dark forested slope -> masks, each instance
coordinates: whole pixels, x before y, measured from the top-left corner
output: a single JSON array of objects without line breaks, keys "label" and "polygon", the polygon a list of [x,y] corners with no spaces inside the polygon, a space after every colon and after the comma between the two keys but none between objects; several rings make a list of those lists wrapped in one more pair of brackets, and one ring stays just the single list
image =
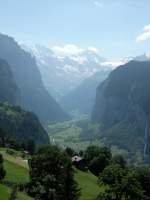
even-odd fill
[{"label": "dark forested slope", "polygon": [[35,114],[31,113],[32,112],[27,112],[21,109],[20,107],[12,106],[7,103],[0,103],[0,129],[4,130],[4,131],[9,137],[13,137],[22,140],[27,140],[31,139],[35,141],[36,144],[40,144],[49,143],[49,139],[47,134],[43,127],[41,125],[38,119]]}]

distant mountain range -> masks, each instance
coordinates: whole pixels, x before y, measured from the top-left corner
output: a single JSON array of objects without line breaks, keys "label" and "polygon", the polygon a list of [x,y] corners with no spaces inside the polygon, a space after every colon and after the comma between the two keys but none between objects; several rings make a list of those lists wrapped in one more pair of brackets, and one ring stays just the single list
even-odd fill
[{"label": "distant mountain range", "polygon": [[107,69],[106,71],[102,72],[98,72],[81,82],[81,84],[76,88],[71,91],[60,100],[61,104],[68,112],[73,111],[77,111],[81,113],[90,114],[91,114],[95,99],[96,95],[96,90],[97,86],[105,80],[108,76],[111,70],[112,69]]},{"label": "distant mountain range", "polygon": [[82,49],[74,45],[67,45],[64,47],[58,47],[49,48],[39,45],[32,46],[22,45],[24,49],[32,54],[35,58],[43,79],[45,86],[51,95],[61,104],[63,108],[70,112],[70,111],[77,110],[80,112],[87,113],[89,114],[91,112],[95,97],[96,89],[99,84],[106,79],[111,70],[115,68],[119,65],[122,65],[132,60],[143,61],[149,61],[150,57],[146,54],[136,57],[129,57],[119,62],[113,62],[109,61],[102,57],[100,55],[97,49],[93,48]]},{"label": "distant mountain range", "polygon": [[[110,70],[111,66],[105,65],[101,65],[107,61],[102,57],[99,54],[94,48],[81,49],[77,49],[77,47],[73,45],[69,45],[64,49],[65,53],[60,51],[58,46],[57,47],[50,49],[49,48],[38,45],[32,46],[28,46],[22,45],[23,48],[34,56],[35,56],[40,72],[41,72],[43,81],[49,93],[59,101],[60,100],[62,96],[66,95],[71,91],[78,87],[82,82],[83,81],[93,75],[97,72],[102,72],[102,75],[106,71]],[[73,49],[73,53],[69,52]]]}]

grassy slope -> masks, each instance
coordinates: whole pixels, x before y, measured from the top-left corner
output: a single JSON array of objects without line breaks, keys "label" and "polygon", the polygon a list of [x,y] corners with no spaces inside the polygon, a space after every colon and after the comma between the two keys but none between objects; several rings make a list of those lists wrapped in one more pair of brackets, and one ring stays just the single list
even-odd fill
[{"label": "grassy slope", "polygon": [[28,165],[27,160],[23,160],[21,157],[22,154],[20,153],[22,152],[16,151],[13,149],[8,149],[12,151],[10,152],[15,152],[13,153],[15,154],[11,155],[7,153],[8,148],[0,148],[0,153],[2,154],[4,159],[11,162],[19,165],[23,167],[28,169]]},{"label": "grassy slope", "polygon": [[[9,188],[5,186],[0,184],[0,200],[8,200],[10,192],[11,192],[10,188]],[[17,200],[31,200],[33,199],[29,197],[24,194],[19,192],[17,196]]]},{"label": "grassy slope", "polygon": [[[79,170],[76,170],[75,178],[78,183],[80,188],[81,188],[81,192],[82,196],[81,196],[80,200],[95,200],[100,191],[100,189],[97,183],[97,177],[96,177],[90,173],[83,172]],[[28,167],[23,167],[22,164],[23,161],[19,159],[15,158],[15,161],[13,157],[14,156],[12,156],[5,154],[4,161],[4,166],[6,170],[7,174],[5,180],[8,180],[14,182],[25,182],[29,180]],[[2,195],[2,199],[1,197],[0,200],[8,200],[8,194],[10,193],[10,189],[2,185],[0,185],[0,195]],[[26,200],[31,199],[20,192],[18,195],[19,198],[17,199],[22,200]]]},{"label": "grassy slope", "polygon": [[[7,173],[6,174],[5,180],[6,180],[17,183],[22,182],[28,182],[29,179],[28,168],[27,162],[23,162],[25,161],[19,157],[21,156],[12,156],[6,153],[6,149],[2,149],[1,147],[0,152],[3,156],[4,160],[4,167]],[[16,154],[17,155],[18,152],[15,152]]]},{"label": "grassy slope", "polygon": [[79,186],[81,189],[81,196],[80,200],[95,200],[95,199],[98,195],[100,191],[100,189],[97,183],[97,177],[96,177],[92,174],[89,172],[88,173],[80,171],[81,170],[77,170],[77,172],[75,176],[76,181],[78,182]]},{"label": "grassy slope", "polygon": [[[1,154],[2,152],[4,159],[4,167],[6,171],[6,175],[5,180],[10,181],[16,183],[23,182],[27,182],[29,179],[28,168],[27,163],[23,163],[25,162],[19,158],[12,156],[6,153],[6,149],[2,149],[1,147],[0,152]],[[11,189],[5,186],[0,184],[0,200],[8,200]],[[18,192],[17,200],[30,200],[33,198],[31,198],[26,195],[22,193]]]},{"label": "grassy slope", "polygon": [[5,180],[6,180],[19,183],[24,182],[28,182],[29,178],[28,169],[25,168],[19,165],[9,161],[5,160],[4,163],[4,167],[7,173],[6,174]]}]

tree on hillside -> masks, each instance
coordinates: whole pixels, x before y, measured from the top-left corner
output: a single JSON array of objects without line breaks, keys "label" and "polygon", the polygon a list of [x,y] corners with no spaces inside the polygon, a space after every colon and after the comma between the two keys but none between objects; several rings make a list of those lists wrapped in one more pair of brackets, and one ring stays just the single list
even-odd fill
[{"label": "tree on hillside", "polygon": [[99,156],[100,151],[100,147],[93,145],[89,145],[91,146],[88,146],[84,153],[84,157],[87,162],[87,164],[89,164],[91,160],[95,159],[94,158]]},{"label": "tree on hillside", "polygon": [[145,195],[149,197],[150,200],[150,169],[147,167],[140,167],[136,169],[137,171],[137,178],[139,182],[140,182],[142,187],[145,192]]},{"label": "tree on hillside", "polygon": [[76,153],[72,148],[68,147],[65,149],[65,153],[66,152],[68,156],[72,157],[76,155]]},{"label": "tree on hillside", "polygon": [[13,186],[12,190],[9,196],[9,200],[16,200],[17,198],[17,186],[15,186],[17,185]]},{"label": "tree on hillside", "polygon": [[47,145],[39,149],[35,155],[29,160],[30,176],[31,182],[30,180],[29,187],[29,194],[33,196],[35,199],[46,200],[50,200],[48,199],[55,200],[77,200],[79,196],[79,190],[77,186],[77,184],[74,180],[74,172],[70,158],[68,157],[66,153],[61,150],[56,146]]},{"label": "tree on hillside", "polygon": [[28,141],[27,139],[26,146],[26,150],[30,153],[28,154],[33,155],[35,151],[36,146],[34,140],[30,139]]},{"label": "tree on hillside", "polygon": [[98,176],[100,172],[101,173],[107,165],[109,165],[110,161],[112,156],[111,157],[111,152],[109,148],[105,147],[101,147],[103,148],[99,148],[99,155],[98,153],[97,157],[94,157],[89,164],[89,169],[94,175]]},{"label": "tree on hillside", "polygon": [[100,185],[104,185],[105,190],[102,192],[100,194],[97,199],[98,200],[123,200],[121,199],[128,200],[147,200],[148,198],[145,194],[145,192],[142,187],[140,181],[138,180],[138,176],[137,171],[131,168],[122,168],[121,165],[117,164],[112,164],[110,165],[104,169],[99,178],[99,181]]},{"label": "tree on hillside", "polygon": [[123,156],[118,154],[118,155],[113,156],[112,161],[112,163],[117,164],[119,164],[122,168],[126,168],[125,167],[127,163]]},{"label": "tree on hillside", "polygon": [[4,179],[4,178],[6,174],[6,173],[3,166],[3,158],[1,154],[0,155],[0,180]]}]

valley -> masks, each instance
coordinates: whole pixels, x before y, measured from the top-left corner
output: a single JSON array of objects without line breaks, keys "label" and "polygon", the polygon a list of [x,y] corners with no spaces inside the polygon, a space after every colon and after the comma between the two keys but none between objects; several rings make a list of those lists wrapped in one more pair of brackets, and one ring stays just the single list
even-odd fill
[{"label": "valley", "polygon": [[139,1],[133,0],[122,1],[118,0],[83,0],[71,1],[67,0],[59,1],[42,0],[22,1],[18,0],[8,1],[0,1],[0,135],[0,200],[150,200],[150,11],[150,1],[146,0]]}]

